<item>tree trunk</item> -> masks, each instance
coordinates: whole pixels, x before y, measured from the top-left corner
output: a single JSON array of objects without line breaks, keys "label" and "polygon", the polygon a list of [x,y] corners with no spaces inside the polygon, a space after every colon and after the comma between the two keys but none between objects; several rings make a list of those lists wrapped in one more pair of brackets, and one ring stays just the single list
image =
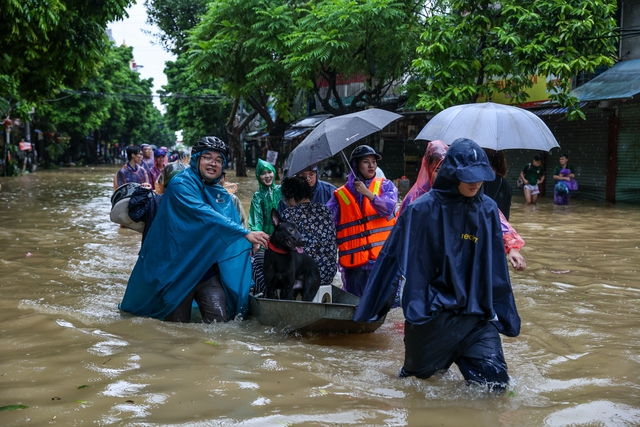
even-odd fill
[{"label": "tree trunk", "polygon": [[235,99],[230,115],[226,124],[226,128],[230,151],[230,156],[234,159],[234,163],[236,172],[236,177],[246,177],[247,175],[242,141],[241,137],[244,130],[248,125],[258,114],[255,110],[246,116],[238,122],[236,117],[240,101],[240,97]]}]

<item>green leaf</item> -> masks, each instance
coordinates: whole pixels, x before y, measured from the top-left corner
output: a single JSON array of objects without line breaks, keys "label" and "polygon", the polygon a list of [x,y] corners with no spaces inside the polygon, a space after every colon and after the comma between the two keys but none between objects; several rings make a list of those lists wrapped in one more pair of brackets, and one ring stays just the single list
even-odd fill
[{"label": "green leaf", "polygon": [[17,405],[9,405],[1,407],[0,408],[0,412],[7,411],[11,411],[25,409],[29,407],[25,405],[15,404]]},{"label": "green leaf", "polygon": [[78,386],[77,389],[82,389],[90,387],[87,385],[80,385],[82,386]]}]

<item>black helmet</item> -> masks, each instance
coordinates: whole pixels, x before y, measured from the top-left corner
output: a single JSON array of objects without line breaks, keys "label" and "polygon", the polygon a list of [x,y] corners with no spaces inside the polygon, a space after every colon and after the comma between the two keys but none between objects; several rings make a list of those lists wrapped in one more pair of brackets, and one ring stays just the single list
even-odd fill
[{"label": "black helmet", "polygon": [[130,198],[137,189],[141,187],[140,183],[133,182],[129,182],[120,186],[116,189],[112,195],[111,200],[112,207],[118,202],[126,198]]},{"label": "black helmet", "polygon": [[193,147],[192,150],[192,155],[208,150],[214,150],[220,152],[226,159],[228,156],[228,151],[227,144],[223,141],[217,137],[213,136],[206,136],[199,139]]},{"label": "black helmet", "polygon": [[382,156],[375,152],[373,148],[367,145],[360,145],[353,150],[350,157],[350,164],[354,158],[355,159],[367,156],[367,155],[371,155],[375,156],[376,160],[381,160]]}]

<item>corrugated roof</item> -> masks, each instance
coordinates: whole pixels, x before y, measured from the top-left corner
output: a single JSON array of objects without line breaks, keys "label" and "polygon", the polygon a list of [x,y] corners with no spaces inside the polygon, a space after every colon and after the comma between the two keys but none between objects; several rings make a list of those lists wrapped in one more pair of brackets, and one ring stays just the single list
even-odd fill
[{"label": "corrugated roof", "polygon": [[325,120],[333,116],[330,114],[322,114],[324,115],[319,115],[306,117],[302,119],[292,125],[293,128],[312,128],[316,127]]},{"label": "corrugated roof", "polygon": [[[567,112],[567,107],[555,107],[553,108],[549,108],[538,110],[528,110],[531,112],[536,115],[541,116],[550,115],[563,114]],[[588,102],[581,102],[580,105],[581,108],[588,104]]]},{"label": "corrugated roof", "polygon": [[640,59],[621,61],[608,70],[581,86],[571,92],[571,94],[576,96],[580,101],[594,101],[620,99],[630,98],[639,93],[640,93]]}]

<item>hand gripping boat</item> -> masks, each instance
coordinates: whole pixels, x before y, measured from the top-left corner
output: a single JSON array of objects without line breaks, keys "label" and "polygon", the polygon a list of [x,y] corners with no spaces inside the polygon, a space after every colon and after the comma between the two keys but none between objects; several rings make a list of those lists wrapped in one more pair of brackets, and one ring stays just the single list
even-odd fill
[{"label": "hand gripping boat", "polygon": [[322,286],[313,302],[308,302],[296,300],[283,300],[262,298],[250,295],[249,306],[250,315],[255,318],[263,325],[272,326],[285,331],[308,332],[344,332],[367,333],[376,331],[384,322],[384,317],[372,323],[354,321],[353,317],[360,298],[354,295],[334,286]]}]

